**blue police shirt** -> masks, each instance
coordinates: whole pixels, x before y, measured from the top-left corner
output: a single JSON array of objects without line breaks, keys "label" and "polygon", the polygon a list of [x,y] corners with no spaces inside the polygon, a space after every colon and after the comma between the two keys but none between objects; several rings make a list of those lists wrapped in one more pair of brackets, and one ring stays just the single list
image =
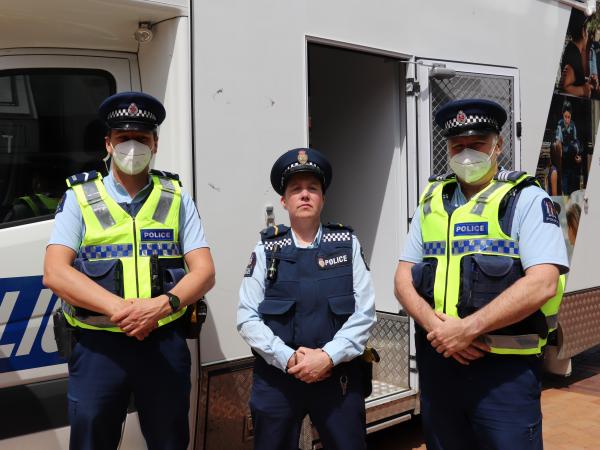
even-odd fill
[{"label": "blue police shirt", "polygon": [[[62,208],[55,216],[55,222],[48,245],[53,244],[58,244],[66,246],[78,252],[85,233],[85,226],[80,208],[73,190],[69,189],[66,194]],[[181,195],[179,238],[183,255],[196,248],[208,247],[205,237],[201,219],[190,195],[182,191]],[[152,183],[150,177],[148,184],[132,198],[126,190],[116,180],[110,171],[107,176],[103,179],[108,195],[123,207],[131,214],[137,213],[152,190]]]},{"label": "blue police shirt", "polygon": [[[540,264],[553,264],[557,266],[562,274],[568,272],[569,264],[564,237],[558,221],[548,217],[544,207],[544,202],[549,198],[546,192],[537,186],[528,186],[523,188],[517,202],[511,232],[512,239],[518,242],[521,262],[524,269]],[[423,258],[423,245],[420,220],[420,207],[418,207],[412,219],[409,233],[400,260],[415,263],[421,262]],[[458,184],[451,199],[452,205],[456,207],[464,205],[467,201]]]},{"label": "blue police shirt", "polygon": [[[259,241],[254,250],[255,264],[251,276],[244,277],[240,289],[240,301],[237,314],[237,328],[244,341],[256,351],[270,364],[275,366],[284,371],[290,358],[295,351],[288,346],[265,325],[258,313],[258,304],[264,300],[266,273],[266,259],[263,243]],[[376,321],[374,298],[375,298],[371,276],[361,255],[360,245],[357,239],[353,234],[352,246],[353,258],[353,285],[355,300],[355,311],[348,319],[330,342],[322,348],[331,358],[334,365],[350,360],[362,354],[370,332]],[[320,227],[313,243],[305,248],[313,248],[319,245],[322,234],[322,227]],[[292,230],[293,243],[300,248],[296,236]]]}]

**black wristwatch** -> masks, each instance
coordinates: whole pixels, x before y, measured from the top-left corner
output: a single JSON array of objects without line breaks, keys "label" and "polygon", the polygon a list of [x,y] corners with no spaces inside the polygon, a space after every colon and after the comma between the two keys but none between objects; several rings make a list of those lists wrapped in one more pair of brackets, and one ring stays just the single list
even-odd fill
[{"label": "black wristwatch", "polygon": [[170,292],[168,292],[165,294],[168,298],[168,302],[171,307],[173,312],[175,312],[179,310],[180,305],[180,301],[179,297],[174,294]]}]

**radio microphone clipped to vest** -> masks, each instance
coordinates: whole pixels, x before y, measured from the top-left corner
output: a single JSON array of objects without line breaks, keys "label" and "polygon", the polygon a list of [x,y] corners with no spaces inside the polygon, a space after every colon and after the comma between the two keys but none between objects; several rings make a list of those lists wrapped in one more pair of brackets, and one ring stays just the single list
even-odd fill
[{"label": "radio microphone clipped to vest", "polygon": [[277,251],[279,250],[279,248],[278,244],[274,244],[272,254],[269,267],[267,271],[267,279],[272,282],[276,281],[277,275],[277,270],[278,262],[279,262],[275,256]]}]

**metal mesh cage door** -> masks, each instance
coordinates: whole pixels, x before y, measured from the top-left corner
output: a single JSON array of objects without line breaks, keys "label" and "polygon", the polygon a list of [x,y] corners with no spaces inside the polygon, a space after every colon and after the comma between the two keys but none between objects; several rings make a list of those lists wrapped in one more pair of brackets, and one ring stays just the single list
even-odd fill
[{"label": "metal mesh cage door", "polygon": [[502,129],[501,135],[504,141],[503,150],[499,160],[499,165],[506,169],[514,169],[514,157],[515,151],[514,134],[514,77],[506,76],[457,72],[454,78],[439,80],[430,78],[431,143],[432,152],[431,165],[431,174],[442,174],[449,171],[448,166],[446,143],[442,134],[443,130],[433,120],[438,109],[448,101],[467,98],[481,98],[495,101],[504,107],[508,114],[508,119]]}]

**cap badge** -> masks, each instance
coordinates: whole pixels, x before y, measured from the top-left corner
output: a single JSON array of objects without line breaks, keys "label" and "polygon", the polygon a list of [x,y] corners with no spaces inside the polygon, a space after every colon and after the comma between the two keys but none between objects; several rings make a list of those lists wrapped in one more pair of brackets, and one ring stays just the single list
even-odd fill
[{"label": "cap badge", "polygon": [[139,112],[139,108],[138,107],[135,103],[131,103],[128,108],[127,111],[130,115],[134,115],[138,113]]},{"label": "cap badge", "polygon": [[299,150],[298,154],[297,159],[300,164],[306,164],[308,161],[308,156],[306,151],[304,150]]},{"label": "cap badge", "polygon": [[456,117],[456,120],[458,124],[463,124],[465,123],[467,118],[465,114],[462,110],[459,110]]}]

